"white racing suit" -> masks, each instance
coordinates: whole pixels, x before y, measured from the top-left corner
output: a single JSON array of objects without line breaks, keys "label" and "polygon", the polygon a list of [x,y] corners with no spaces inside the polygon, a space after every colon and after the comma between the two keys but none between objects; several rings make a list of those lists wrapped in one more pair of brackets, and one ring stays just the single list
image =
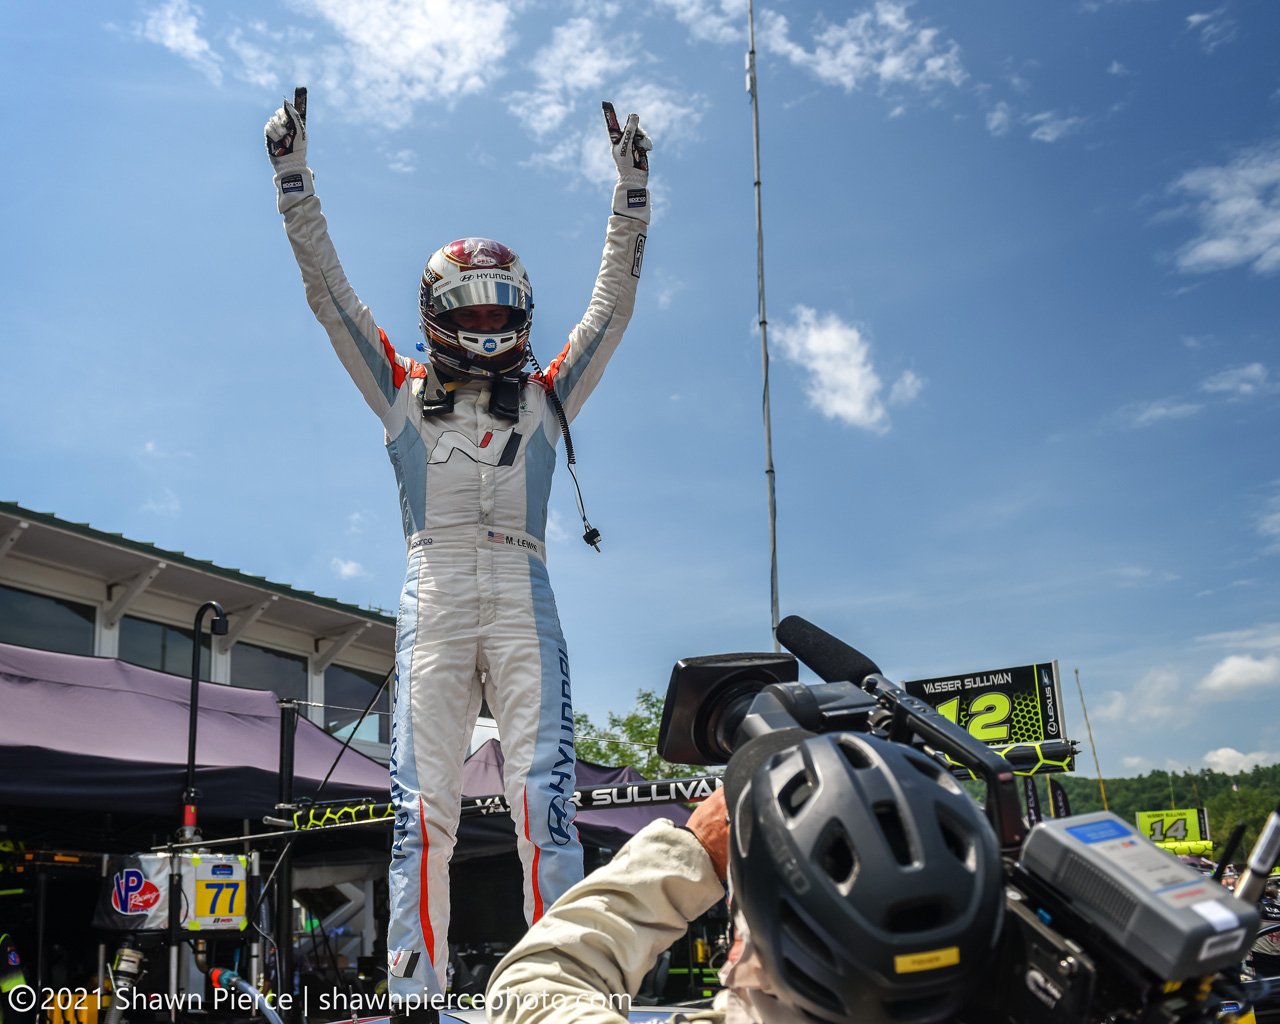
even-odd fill
[{"label": "white racing suit", "polygon": [[[557,359],[522,388],[516,422],[489,413],[489,387],[473,381],[457,388],[452,412],[427,417],[420,411],[425,366],[396,352],[348,283],[333,247],[309,171],[276,175],[278,204],[304,281],[308,302],[361,393],[384,425],[388,453],[397,477],[408,559],[398,613],[396,694],[390,769],[396,817],[390,874],[389,969],[391,998],[409,1001],[442,991],[446,971],[450,865],[459,817],[461,766],[483,697],[496,717],[505,757],[505,795],[512,809],[524,878],[524,913],[529,923],[582,876],[582,852],[573,818],[575,755],[567,652],[545,563],[547,506],[560,427],[546,389],[553,385],[571,421],[594,389],[632,314],[643,252],[645,223],[622,215],[610,215],[602,261],[586,313]],[[618,186],[614,209],[627,209],[626,188]]]}]

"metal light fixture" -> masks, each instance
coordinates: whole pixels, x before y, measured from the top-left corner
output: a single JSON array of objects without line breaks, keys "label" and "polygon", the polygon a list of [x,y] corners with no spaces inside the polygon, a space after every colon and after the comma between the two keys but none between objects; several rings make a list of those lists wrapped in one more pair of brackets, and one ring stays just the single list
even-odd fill
[{"label": "metal light fixture", "polygon": [[192,640],[193,644],[189,714],[188,746],[185,787],[182,794],[183,814],[179,837],[183,842],[200,838],[197,822],[197,802],[200,794],[195,787],[195,772],[199,690],[201,640],[203,619],[211,611],[215,614],[210,626],[211,635],[227,635],[229,628],[228,619],[220,604],[215,601],[208,601],[201,605],[195,616]]}]

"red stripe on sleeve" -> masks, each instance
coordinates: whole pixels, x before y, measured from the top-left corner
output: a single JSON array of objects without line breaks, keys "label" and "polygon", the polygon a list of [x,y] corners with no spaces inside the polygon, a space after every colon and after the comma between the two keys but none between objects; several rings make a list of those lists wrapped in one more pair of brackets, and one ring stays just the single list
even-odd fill
[{"label": "red stripe on sleeve", "polygon": [[406,372],[396,358],[396,352],[383,329],[379,327],[378,332],[383,348],[384,354],[393,370],[393,384],[395,389],[399,390],[406,376]]}]

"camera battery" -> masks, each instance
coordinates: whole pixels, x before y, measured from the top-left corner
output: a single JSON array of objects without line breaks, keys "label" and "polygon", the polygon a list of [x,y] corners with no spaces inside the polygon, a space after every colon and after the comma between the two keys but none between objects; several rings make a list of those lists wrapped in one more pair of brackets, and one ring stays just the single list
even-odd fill
[{"label": "camera battery", "polygon": [[1030,831],[1020,854],[1021,867],[1070,902],[1073,910],[1160,979],[1171,982],[1210,973],[1242,962],[1260,922],[1258,909],[1238,900],[1224,887],[1158,847],[1113,813],[1101,811],[1039,823]]}]

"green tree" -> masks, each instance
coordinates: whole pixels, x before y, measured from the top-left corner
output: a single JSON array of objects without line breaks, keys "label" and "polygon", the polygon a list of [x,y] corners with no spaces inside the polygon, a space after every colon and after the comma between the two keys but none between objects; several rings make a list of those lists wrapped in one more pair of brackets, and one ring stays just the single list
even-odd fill
[{"label": "green tree", "polygon": [[631,765],[647,779],[668,779],[710,774],[708,767],[670,763],[660,757],[656,748],[664,701],[657,693],[651,690],[641,690],[631,710],[624,714],[608,712],[606,726],[597,726],[583,711],[575,714],[575,747],[578,758],[604,765]]}]

